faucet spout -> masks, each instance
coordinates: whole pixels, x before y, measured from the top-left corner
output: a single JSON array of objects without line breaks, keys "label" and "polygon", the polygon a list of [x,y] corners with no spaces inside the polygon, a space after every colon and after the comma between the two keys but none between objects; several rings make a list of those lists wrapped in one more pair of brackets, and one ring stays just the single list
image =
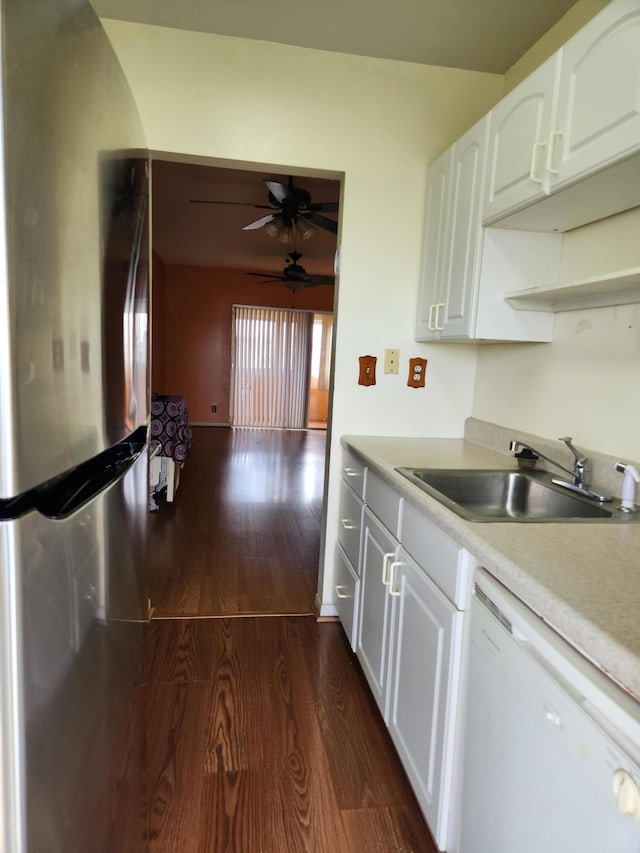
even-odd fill
[{"label": "faucet spout", "polygon": [[562,470],[573,478],[570,482],[556,478],[552,479],[553,483],[583,496],[602,502],[607,502],[611,500],[610,496],[592,491],[589,487],[590,463],[588,457],[580,452],[573,446],[571,436],[558,439],[564,442],[572,453],[575,459],[574,469],[572,470],[528,444],[514,440],[510,441],[509,448],[512,452],[517,453],[522,449],[526,448],[556,467]]},{"label": "faucet spout", "polygon": [[526,448],[538,456],[544,459],[548,462],[564,471],[568,474],[573,477],[574,472],[562,464],[551,458],[531,445],[515,440],[511,440],[509,446],[510,451],[516,453]]}]

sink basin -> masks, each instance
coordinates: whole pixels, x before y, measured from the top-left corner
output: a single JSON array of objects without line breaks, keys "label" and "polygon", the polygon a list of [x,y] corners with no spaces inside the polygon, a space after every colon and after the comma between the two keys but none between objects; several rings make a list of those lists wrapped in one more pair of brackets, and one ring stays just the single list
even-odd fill
[{"label": "sink basin", "polygon": [[583,520],[600,521],[636,521],[639,514],[628,515],[616,509],[613,503],[604,506],[594,501],[568,492],[550,482],[550,476],[546,472],[498,470],[443,470],[401,467],[396,470],[433,497],[465,519],[482,522],[571,521]]}]

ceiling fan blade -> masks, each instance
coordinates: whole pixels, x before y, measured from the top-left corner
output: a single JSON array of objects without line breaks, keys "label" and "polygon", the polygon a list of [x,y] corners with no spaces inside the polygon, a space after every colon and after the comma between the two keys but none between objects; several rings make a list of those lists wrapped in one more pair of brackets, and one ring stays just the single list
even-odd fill
[{"label": "ceiling fan blade", "polygon": [[265,179],[264,182],[267,187],[271,193],[276,199],[281,204],[288,195],[288,190],[286,186],[278,182]]},{"label": "ceiling fan blade", "polygon": [[274,210],[271,205],[257,204],[246,202],[227,201],[219,200],[195,199],[190,199],[189,203],[206,204],[226,205],[249,206],[254,208]]},{"label": "ceiling fan blade", "polygon": [[244,274],[264,279],[262,283],[268,283],[285,281],[284,277],[280,276],[276,276],[270,273],[247,272]]},{"label": "ceiling fan blade", "polygon": [[258,229],[262,227],[268,223],[273,220],[276,214],[272,213],[262,217],[244,226],[242,230],[254,230]]},{"label": "ceiling fan blade", "polygon": [[326,284],[335,285],[335,277],[328,275],[318,275],[311,277],[312,284],[317,285],[328,285]]},{"label": "ceiling fan blade", "polygon": [[304,214],[304,218],[316,226],[335,234],[337,234],[337,222],[312,211]]},{"label": "ceiling fan blade", "polygon": [[338,212],[339,208],[339,202],[318,202],[316,203],[312,203],[308,205],[308,209],[311,211],[334,212]]}]

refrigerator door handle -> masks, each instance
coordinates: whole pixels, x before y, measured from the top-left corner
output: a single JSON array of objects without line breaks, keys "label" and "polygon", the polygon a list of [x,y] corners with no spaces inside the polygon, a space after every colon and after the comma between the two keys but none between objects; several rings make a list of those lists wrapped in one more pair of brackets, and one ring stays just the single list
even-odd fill
[{"label": "refrigerator door handle", "polygon": [[143,425],[121,441],[92,458],[35,487],[12,498],[0,499],[0,521],[12,521],[32,511],[36,511],[49,518],[58,520],[66,518],[121,477],[140,455],[146,446],[147,426]]}]

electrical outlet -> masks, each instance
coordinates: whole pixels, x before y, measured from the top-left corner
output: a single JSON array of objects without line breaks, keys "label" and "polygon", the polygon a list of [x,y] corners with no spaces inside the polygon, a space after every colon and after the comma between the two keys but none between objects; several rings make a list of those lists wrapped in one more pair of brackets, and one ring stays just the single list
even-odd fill
[{"label": "electrical outlet", "polygon": [[385,353],[384,370],[385,374],[399,374],[399,350],[395,349],[385,349]]}]

